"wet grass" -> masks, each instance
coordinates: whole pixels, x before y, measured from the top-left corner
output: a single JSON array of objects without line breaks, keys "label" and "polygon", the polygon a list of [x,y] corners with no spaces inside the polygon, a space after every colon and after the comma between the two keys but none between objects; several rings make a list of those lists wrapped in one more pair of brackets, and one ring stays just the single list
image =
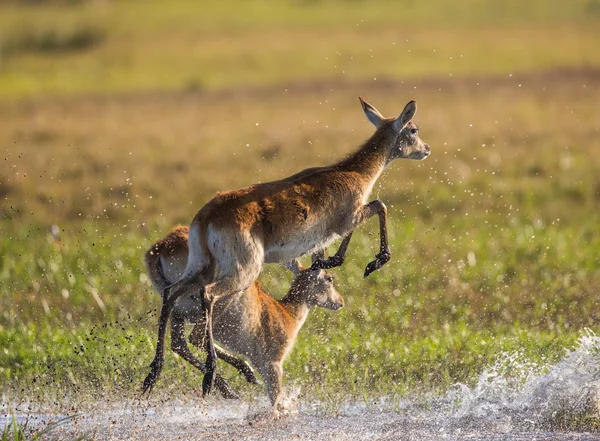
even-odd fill
[{"label": "wet grass", "polygon": [[[410,391],[442,390],[456,382],[470,382],[502,352],[522,350],[535,361],[556,362],[584,327],[597,328],[600,245],[598,235],[598,158],[587,154],[599,147],[593,124],[576,124],[576,120],[597,121],[596,100],[581,87],[579,78],[548,79],[503,81],[481,92],[476,85],[445,83],[441,92],[429,88],[420,93],[422,135],[435,148],[433,157],[422,163],[406,162],[395,165],[374,192],[389,204],[393,259],[383,270],[363,281],[363,268],[377,250],[376,221],[363,227],[351,246],[348,263],[335,272],[348,306],[338,314],[315,310],[286,366],[289,382],[301,385],[306,395],[334,405],[344,399],[402,395]],[[135,397],[152,356],[158,298],[147,285],[141,260],[144,250],[177,222],[186,222],[214,190],[284,175],[311,164],[328,162],[348,151],[371,131],[353,100],[346,99],[344,91],[329,94],[323,118],[316,91],[285,97],[264,94],[259,105],[247,98],[223,100],[209,96],[198,110],[193,94],[177,99],[82,99],[24,104],[5,112],[4,140],[14,140],[3,163],[5,198],[0,246],[1,328],[0,378],[11,395],[54,401],[57,396]],[[198,394],[200,377],[181,360],[170,355],[158,390]],[[279,267],[268,267],[262,281],[275,296],[284,295],[290,280]],[[240,132],[227,131],[230,122],[183,130],[200,115],[215,119],[235,109]],[[180,144],[165,157],[162,151],[173,131],[181,133]],[[372,89],[373,103],[390,106],[386,90]],[[297,113],[273,112],[275,104],[287,108],[296,102]],[[235,387],[249,394],[262,393],[234,379]],[[482,118],[478,106],[492,102],[494,107]],[[563,114],[563,97],[568,98],[573,113]],[[192,164],[184,158],[202,144]],[[49,233],[53,222],[59,226],[59,239]],[[23,125],[32,111],[39,123]],[[113,128],[102,138],[98,133],[107,125]],[[263,158],[266,148],[278,152]],[[584,81],[593,86],[597,80],[593,76]],[[143,108],[144,121],[134,119]],[[162,125],[147,123],[164,117]],[[204,105],[215,113],[203,114]],[[128,118],[126,127],[116,122]]]},{"label": "wet grass", "polygon": [[600,431],[600,418],[598,415],[599,411],[597,403],[589,403],[585,408],[576,412],[567,407],[559,409],[547,423],[549,428],[560,431],[577,431],[596,432]]},{"label": "wet grass", "polygon": [[[77,416],[69,416],[47,424],[43,429],[35,429],[29,428],[27,423],[23,424],[19,423],[16,418],[12,418],[9,423],[0,432],[0,441],[37,441],[41,439],[45,439],[45,436],[53,434],[51,433],[62,425],[74,419]],[[83,435],[76,438],[68,438],[77,441],[91,439],[88,435]]]},{"label": "wet grass", "polygon": [[[593,216],[584,225],[534,226],[529,219],[520,217],[503,226],[475,227],[467,220],[451,220],[456,231],[470,231],[469,237],[450,239],[445,222],[392,222],[392,250],[396,260],[370,279],[362,280],[362,270],[376,249],[376,238],[366,232],[376,226],[371,225],[355,238],[347,265],[335,272],[347,306],[339,313],[314,310],[286,367],[289,380],[302,386],[307,396],[334,401],[379,396],[401,396],[410,391],[441,391],[455,382],[471,382],[484,366],[491,364],[499,354],[520,350],[532,360],[547,364],[558,360],[586,326],[594,328],[597,321],[597,291],[600,275],[593,263],[600,259],[600,245],[589,239],[599,220]],[[146,282],[140,258],[158,227],[144,231],[136,228],[106,229],[93,224],[84,224],[76,231],[65,231],[60,246],[44,229],[9,232],[13,240],[3,260],[3,325],[0,337],[4,352],[0,360],[0,379],[17,394],[42,400],[60,395],[101,397],[111,395],[135,397],[152,356],[158,298]],[[185,362],[170,355],[158,389],[184,389],[197,394],[201,379]],[[289,284],[287,274],[278,268],[269,268],[262,279],[275,295],[281,295]],[[577,246],[585,240],[590,244],[584,255]],[[238,378],[235,386],[247,389]],[[234,378],[233,370],[224,371]]]}]

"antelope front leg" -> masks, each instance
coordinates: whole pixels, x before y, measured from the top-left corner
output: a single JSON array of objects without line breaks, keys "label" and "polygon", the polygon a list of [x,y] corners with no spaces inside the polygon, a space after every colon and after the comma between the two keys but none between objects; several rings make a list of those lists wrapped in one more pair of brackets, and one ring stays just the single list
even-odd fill
[{"label": "antelope front leg", "polygon": [[380,234],[380,250],[375,259],[367,265],[364,275],[366,277],[376,270],[380,269],[383,265],[389,261],[391,257],[388,242],[387,229],[387,209],[384,203],[379,200],[375,200],[363,207],[363,221],[377,214],[379,218]]},{"label": "antelope front leg", "polygon": [[310,268],[311,270],[322,269],[329,269],[341,266],[344,262],[345,257],[353,232],[351,232],[344,237],[338,249],[335,254],[327,259],[320,257],[314,262]]},{"label": "antelope front leg", "polygon": [[254,371],[250,365],[244,360],[236,357],[229,353],[223,349],[216,345],[215,347],[218,358],[224,361],[234,367],[241,374],[245,377],[246,381],[252,384],[260,384],[256,376]]},{"label": "antelope front leg", "polygon": [[264,378],[266,382],[267,393],[268,393],[271,403],[274,407],[274,410],[278,412],[284,409],[280,409],[280,397],[282,386],[283,369],[280,362],[270,362],[267,366],[263,367]]}]

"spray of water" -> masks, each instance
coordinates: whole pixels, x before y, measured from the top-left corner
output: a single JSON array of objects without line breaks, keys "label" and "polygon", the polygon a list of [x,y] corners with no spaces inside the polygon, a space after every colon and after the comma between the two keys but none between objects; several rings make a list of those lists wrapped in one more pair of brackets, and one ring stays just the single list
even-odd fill
[{"label": "spray of water", "polygon": [[[324,414],[310,402],[298,402],[298,389],[290,389],[285,393],[280,414],[275,416],[266,397],[234,403],[218,399],[187,401],[170,400],[158,406],[148,403],[120,402],[109,405],[96,402],[70,424],[60,428],[56,433],[69,439],[87,433],[103,439],[166,439],[177,436],[187,439],[213,439],[216,435],[228,438],[276,440],[295,439],[341,440],[352,439],[418,439],[422,441],[437,439],[509,440],[520,439],[584,439],[574,432],[554,432],[556,418],[566,415],[591,414],[600,419],[600,337],[589,331],[584,331],[573,349],[567,350],[563,358],[554,365],[532,363],[521,353],[506,354],[482,372],[473,386],[458,384],[442,396],[430,396],[426,400],[406,398],[401,402],[383,398],[375,405],[367,406],[363,403],[343,403],[333,416]],[[26,418],[33,424],[61,418],[66,415],[20,414],[21,421]],[[4,414],[8,413],[4,402]]]},{"label": "spray of water", "polygon": [[546,366],[529,362],[519,353],[507,354],[502,357],[492,366],[484,370],[473,388],[460,383],[438,402],[444,410],[443,414],[455,423],[480,425],[487,424],[499,426],[504,430],[533,428],[537,429],[551,426],[557,417],[564,414],[577,415],[598,411],[600,395],[600,337],[587,330],[582,333],[575,348],[566,351],[565,355],[557,364]]}]

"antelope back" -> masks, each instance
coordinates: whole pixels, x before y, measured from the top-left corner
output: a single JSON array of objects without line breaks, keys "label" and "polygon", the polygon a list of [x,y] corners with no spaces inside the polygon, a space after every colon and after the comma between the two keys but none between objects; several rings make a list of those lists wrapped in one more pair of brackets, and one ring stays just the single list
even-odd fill
[{"label": "antelope back", "polygon": [[188,226],[177,226],[167,236],[153,245],[145,254],[145,261],[149,278],[156,290],[162,295],[164,288],[180,279],[186,269],[188,254]]}]

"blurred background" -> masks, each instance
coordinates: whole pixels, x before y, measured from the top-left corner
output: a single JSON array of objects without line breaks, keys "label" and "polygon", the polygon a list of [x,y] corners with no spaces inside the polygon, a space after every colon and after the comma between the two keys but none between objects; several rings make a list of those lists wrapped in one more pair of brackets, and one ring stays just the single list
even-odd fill
[{"label": "blurred background", "polygon": [[[143,252],[177,223],[187,223],[215,192],[280,178],[310,166],[325,165],[352,151],[374,131],[359,106],[359,94],[387,116],[397,115],[409,100],[417,100],[420,136],[432,146],[432,156],[423,162],[395,161],[372,193],[389,205],[392,262],[365,281],[362,270],[377,250],[377,221],[366,224],[351,245],[348,264],[335,272],[347,307],[338,314],[319,311],[308,323],[287,365],[291,379],[313,394],[330,396],[402,395],[415,388],[438,389],[472,379],[503,351],[518,350],[533,360],[558,360],[585,328],[597,329],[600,271],[600,0],[515,0],[413,1],[356,0],[150,1],[0,1],[0,318],[0,380],[6,390],[36,391],[38,397],[88,386],[91,394],[106,390],[132,393],[138,389],[153,352],[158,297],[150,290],[142,263]],[[197,375],[181,360],[171,356],[162,383],[195,389]],[[263,278],[268,290],[278,297],[287,292],[289,277],[282,268],[269,266]]]}]

